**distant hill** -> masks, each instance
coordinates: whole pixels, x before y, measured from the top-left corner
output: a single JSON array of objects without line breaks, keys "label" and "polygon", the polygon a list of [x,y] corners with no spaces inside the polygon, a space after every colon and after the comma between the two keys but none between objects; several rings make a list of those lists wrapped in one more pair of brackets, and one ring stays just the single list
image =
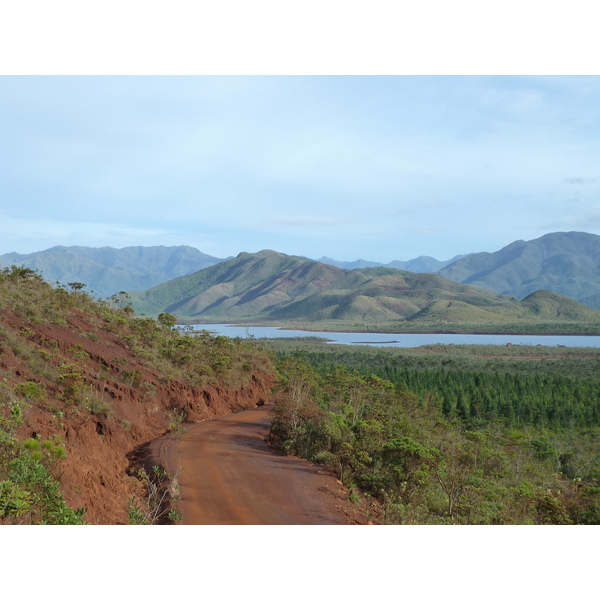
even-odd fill
[{"label": "distant hill", "polygon": [[396,260],[386,264],[359,259],[355,261],[347,262],[335,260],[326,256],[319,259],[320,262],[341,268],[346,269],[368,268],[381,266],[419,273],[432,273],[438,271],[457,260],[468,255],[459,255],[443,262],[429,256],[421,256],[417,258],[406,261]]},{"label": "distant hill", "polygon": [[138,314],[156,315],[162,312],[170,312],[181,318],[232,321],[358,322],[474,323],[493,322],[563,322],[586,321],[600,323],[600,313],[569,298],[549,292],[537,292],[522,301],[475,286],[456,283],[435,274],[418,274],[385,267],[345,270],[316,261],[265,250],[255,254],[241,253],[235,258],[144,291],[131,292],[132,306]]},{"label": "distant hill", "polygon": [[469,255],[440,270],[439,274],[453,281],[480,286],[493,291],[522,298],[537,290],[544,289],[568,296],[594,308],[600,308],[600,236],[581,232],[560,232],[548,234],[531,241],[517,241],[493,253],[483,252]]},{"label": "distant hill", "polygon": [[101,297],[107,297],[124,290],[142,290],[183,275],[189,274],[225,260],[207,255],[189,246],[164,247],[166,246],[144,247],[137,246],[118,249],[107,247],[96,248],[76,246],[69,247],[57,246],[50,249],[30,254],[8,253],[0,256],[0,268],[14,264],[40,271],[45,279],[52,283],[57,281],[63,284],[74,282],[85,283],[88,290]]}]

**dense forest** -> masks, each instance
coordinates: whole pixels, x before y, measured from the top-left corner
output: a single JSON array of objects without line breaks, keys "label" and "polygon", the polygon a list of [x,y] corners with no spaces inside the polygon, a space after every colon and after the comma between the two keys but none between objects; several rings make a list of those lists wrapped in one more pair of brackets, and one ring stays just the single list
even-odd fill
[{"label": "dense forest", "polygon": [[[597,367],[600,354],[589,349],[507,348],[438,347],[409,352],[389,349],[333,347],[297,340],[278,340],[267,343],[278,356],[279,385],[271,440],[285,451],[332,466],[345,484],[352,488],[357,502],[361,495],[373,495],[381,501],[387,523],[538,524],[599,524],[600,520],[600,379]],[[497,356],[482,355],[496,350]]]}]

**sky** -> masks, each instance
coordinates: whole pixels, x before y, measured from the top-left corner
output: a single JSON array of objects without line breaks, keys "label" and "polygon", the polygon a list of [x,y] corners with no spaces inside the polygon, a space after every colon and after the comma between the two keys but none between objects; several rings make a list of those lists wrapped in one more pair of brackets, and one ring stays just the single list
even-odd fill
[{"label": "sky", "polygon": [[475,251],[495,251],[516,239],[533,239],[554,231],[600,231],[600,76],[377,76],[0,76],[0,252],[30,253],[58,245],[113,246],[189,245],[213,256],[224,257],[267,248],[294,255],[386,262],[428,255],[442,260]]}]

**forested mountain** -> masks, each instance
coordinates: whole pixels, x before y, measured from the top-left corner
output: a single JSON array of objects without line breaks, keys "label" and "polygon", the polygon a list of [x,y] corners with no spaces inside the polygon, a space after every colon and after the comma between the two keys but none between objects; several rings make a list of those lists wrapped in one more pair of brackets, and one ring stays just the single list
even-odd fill
[{"label": "forested mountain", "polygon": [[559,232],[545,235],[532,241],[516,241],[494,253],[483,252],[469,255],[440,270],[439,274],[453,281],[477,285],[496,292],[522,298],[535,291],[543,289],[563,294],[595,308],[600,308],[600,236],[581,232]]},{"label": "forested mountain", "polygon": [[382,263],[368,261],[360,259],[355,261],[348,262],[340,261],[324,256],[318,260],[320,262],[345,269],[367,268],[380,266],[420,273],[429,273],[436,272],[466,255],[458,255],[451,259],[445,261],[441,261],[429,256],[421,256],[417,258],[406,261],[396,260],[386,264]]},{"label": "forested mountain", "polygon": [[563,296],[548,292],[537,292],[519,303],[515,298],[500,295],[476,286],[455,283],[436,274],[418,274],[383,267],[363,269],[345,270],[315,261],[265,250],[255,254],[241,253],[236,258],[160,285],[145,292],[131,292],[132,306],[137,313],[155,315],[166,311],[180,317],[243,321],[248,320],[269,320],[373,322],[469,323],[523,321],[584,321],[600,323],[600,313]]},{"label": "forested mountain", "polygon": [[163,246],[147,247],[136,246],[119,249],[108,247],[96,248],[76,246],[69,247],[57,246],[46,250],[29,254],[8,253],[0,256],[0,267],[5,267],[13,264],[40,271],[46,280],[52,283],[56,281],[65,284],[71,282],[85,283],[89,291],[93,290],[96,295],[103,297],[109,296],[123,290],[142,290],[180,276],[189,274],[224,260],[210,256],[188,246],[167,247]]}]

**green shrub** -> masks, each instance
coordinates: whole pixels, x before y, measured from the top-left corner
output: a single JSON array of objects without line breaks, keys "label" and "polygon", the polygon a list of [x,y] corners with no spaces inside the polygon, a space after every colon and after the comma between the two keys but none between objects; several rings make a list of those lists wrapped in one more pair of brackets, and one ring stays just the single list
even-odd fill
[{"label": "green shrub", "polygon": [[31,381],[26,381],[28,382],[17,384],[14,389],[16,393],[20,395],[26,399],[32,401],[37,401],[45,399],[46,395],[45,388],[41,384]]},{"label": "green shrub", "polygon": [[114,413],[110,402],[105,399],[95,391],[90,390],[86,395],[84,404],[84,408],[94,415],[107,419],[113,416]]}]

